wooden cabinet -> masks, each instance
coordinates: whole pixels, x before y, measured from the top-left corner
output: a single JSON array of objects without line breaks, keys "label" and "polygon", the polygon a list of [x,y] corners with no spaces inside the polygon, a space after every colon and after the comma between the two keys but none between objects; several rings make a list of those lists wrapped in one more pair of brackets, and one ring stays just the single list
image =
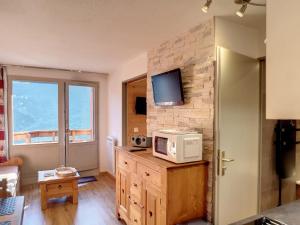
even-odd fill
[{"label": "wooden cabinet", "polygon": [[118,212],[122,218],[124,218],[125,221],[128,222],[129,212],[129,196],[129,175],[126,171],[120,170],[118,170],[117,173],[116,191],[117,197]]},{"label": "wooden cabinet", "polygon": [[145,187],[145,193],[146,197],[145,202],[146,206],[145,211],[145,224],[148,225],[160,225],[164,223],[160,220],[162,220],[161,209],[162,208],[161,204],[162,198],[161,200],[161,195],[160,191],[157,190],[148,186],[149,187]]},{"label": "wooden cabinet", "polygon": [[118,218],[124,220],[129,225],[173,225],[197,218],[205,218],[206,214],[207,167],[208,163],[205,161],[181,164],[177,164],[153,157],[151,149],[139,152],[129,152],[127,147],[116,147],[117,176],[116,177],[116,211]]}]

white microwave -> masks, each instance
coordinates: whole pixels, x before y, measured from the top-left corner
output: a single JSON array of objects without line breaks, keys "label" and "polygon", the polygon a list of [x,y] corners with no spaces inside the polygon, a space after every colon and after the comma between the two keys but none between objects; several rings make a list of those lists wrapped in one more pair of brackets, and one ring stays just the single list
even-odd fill
[{"label": "white microwave", "polygon": [[189,132],[170,130],[162,130],[153,132],[153,140],[152,138],[153,143],[152,148],[153,146],[153,155],[160,158],[176,163],[182,163],[198,161],[202,160],[202,153],[203,149],[202,142],[202,134],[195,132]]}]

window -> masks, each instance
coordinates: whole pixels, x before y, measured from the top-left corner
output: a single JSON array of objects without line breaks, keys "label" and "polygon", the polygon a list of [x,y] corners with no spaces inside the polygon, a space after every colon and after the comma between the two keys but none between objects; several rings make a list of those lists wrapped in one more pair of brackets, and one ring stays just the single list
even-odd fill
[{"label": "window", "polygon": [[27,81],[22,81],[14,80],[12,83],[12,109],[13,117],[12,121],[13,125],[13,145],[23,144],[46,143],[54,143],[58,142],[58,84],[56,83],[37,82]]},{"label": "window", "polygon": [[85,142],[94,140],[94,88],[89,86],[69,85],[69,142],[73,143],[76,142]]}]

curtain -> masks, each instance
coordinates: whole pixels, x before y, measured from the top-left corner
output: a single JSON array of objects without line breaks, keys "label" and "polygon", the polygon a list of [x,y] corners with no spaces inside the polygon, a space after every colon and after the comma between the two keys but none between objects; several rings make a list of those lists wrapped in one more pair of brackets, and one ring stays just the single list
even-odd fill
[{"label": "curtain", "polygon": [[1,66],[0,71],[0,116],[0,163],[3,162],[5,162],[7,159],[8,154],[7,149],[7,142],[6,138],[7,134],[6,129],[7,127],[6,118],[6,75],[5,68]]}]

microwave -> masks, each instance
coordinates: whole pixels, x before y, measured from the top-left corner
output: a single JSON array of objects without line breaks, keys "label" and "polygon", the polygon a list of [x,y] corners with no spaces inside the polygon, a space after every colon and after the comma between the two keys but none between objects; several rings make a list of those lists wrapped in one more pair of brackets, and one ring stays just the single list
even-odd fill
[{"label": "microwave", "polygon": [[195,132],[190,132],[170,130],[162,130],[160,131],[154,131],[152,135],[153,137],[152,142],[153,140],[153,155],[160,158],[176,163],[184,163],[198,161],[202,160],[202,153],[203,149],[202,142],[202,134]]}]

